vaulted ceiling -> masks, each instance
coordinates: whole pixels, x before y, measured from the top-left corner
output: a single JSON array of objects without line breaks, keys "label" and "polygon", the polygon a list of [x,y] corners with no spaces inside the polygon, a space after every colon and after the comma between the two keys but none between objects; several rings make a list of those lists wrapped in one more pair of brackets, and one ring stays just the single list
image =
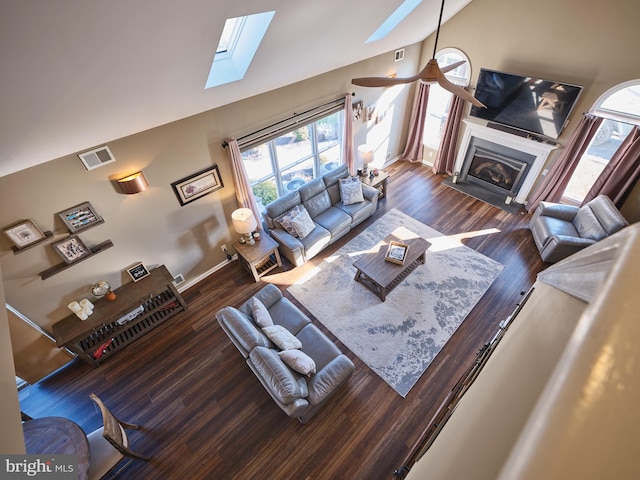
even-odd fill
[{"label": "vaulted ceiling", "polygon": [[[425,0],[384,39],[365,44],[371,34],[402,4],[402,0],[328,0],[318,1],[282,0],[46,0],[1,0],[0,9],[0,177],[26,168],[296,82],[423,40],[436,30],[440,0]],[[205,83],[225,19],[271,10],[277,12],[243,80],[204,90]],[[472,0],[447,0],[444,16],[445,22]]]}]

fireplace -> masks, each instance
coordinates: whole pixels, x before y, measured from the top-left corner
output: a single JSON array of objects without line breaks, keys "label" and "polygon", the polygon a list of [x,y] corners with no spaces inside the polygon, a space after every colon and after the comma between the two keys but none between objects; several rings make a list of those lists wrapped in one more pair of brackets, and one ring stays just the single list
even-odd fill
[{"label": "fireplace", "polygon": [[458,175],[454,181],[461,185],[469,185],[474,192],[482,190],[487,192],[491,197],[508,204],[513,200],[516,204],[524,204],[551,153],[558,145],[519,136],[490,127],[473,119],[464,119],[465,129],[456,160],[454,170]]},{"label": "fireplace", "polygon": [[525,162],[498,154],[480,147],[476,147],[473,152],[466,176],[467,181],[477,182],[489,189],[493,190],[497,193],[503,193],[507,196],[514,197],[520,184],[520,181],[529,164]]}]

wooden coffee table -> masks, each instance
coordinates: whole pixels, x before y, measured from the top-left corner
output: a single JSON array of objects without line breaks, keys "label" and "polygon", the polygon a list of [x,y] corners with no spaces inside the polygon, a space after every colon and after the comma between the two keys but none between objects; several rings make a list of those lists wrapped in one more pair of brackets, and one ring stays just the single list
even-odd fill
[{"label": "wooden coffee table", "polygon": [[[420,264],[425,264],[425,254],[431,243],[403,228],[396,233],[390,234],[369,253],[363,254],[353,265],[357,270],[355,280],[368,288],[379,296],[382,301],[386,301],[386,294],[389,292]],[[402,265],[385,260],[385,255],[390,241],[398,241],[408,245],[407,257]]]}]

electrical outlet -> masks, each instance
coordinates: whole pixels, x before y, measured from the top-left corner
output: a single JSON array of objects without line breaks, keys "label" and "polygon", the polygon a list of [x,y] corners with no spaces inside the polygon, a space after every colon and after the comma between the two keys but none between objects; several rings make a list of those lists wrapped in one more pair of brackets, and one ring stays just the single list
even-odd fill
[{"label": "electrical outlet", "polygon": [[224,244],[221,246],[221,250],[226,253],[227,251],[227,249],[226,244]]}]

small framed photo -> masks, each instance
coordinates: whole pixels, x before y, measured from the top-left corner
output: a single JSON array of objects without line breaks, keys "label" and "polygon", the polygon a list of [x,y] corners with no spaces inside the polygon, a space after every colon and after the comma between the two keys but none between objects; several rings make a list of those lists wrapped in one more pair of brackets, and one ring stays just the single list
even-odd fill
[{"label": "small framed photo", "polygon": [[84,202],[75,206],[58,213],[58,215],[67,227],[71,233],[75,233],[104,222],[104,220],[98,214],[90,202]]},{"label": "small framed photo", "polygon": [[91,251],[82,241],[77,235],[72,235],[50,245],[67,264],[72,264],[85,257],[92,255]]},{"label": "small framed photo", "polygon": [[223,188],[223,185],[217,164],[209,167],[185,178],[171,184],[175,194],[181,206],[185,205],[217,190]]},{"label": "small framed photo", "polygon": [[127,269],[128,273],[134,282],[136,282],[150,275],[149,271],[142,263],[138,263]]},{"label": "small framed photo", "polygon": [[407,255],[408,249],[408,245],[403,243],[394,241],[390,241],[387,251],[385,255],[385,260],[394,263],[402,265],[404,264]]},{"label": "small framed photo", "polygon": [[46,238],[45,234],[30,220],[23,220],[7,227],[3,228],[3,233],[5,234],[18,250],[24,248],[40,241]]}]

